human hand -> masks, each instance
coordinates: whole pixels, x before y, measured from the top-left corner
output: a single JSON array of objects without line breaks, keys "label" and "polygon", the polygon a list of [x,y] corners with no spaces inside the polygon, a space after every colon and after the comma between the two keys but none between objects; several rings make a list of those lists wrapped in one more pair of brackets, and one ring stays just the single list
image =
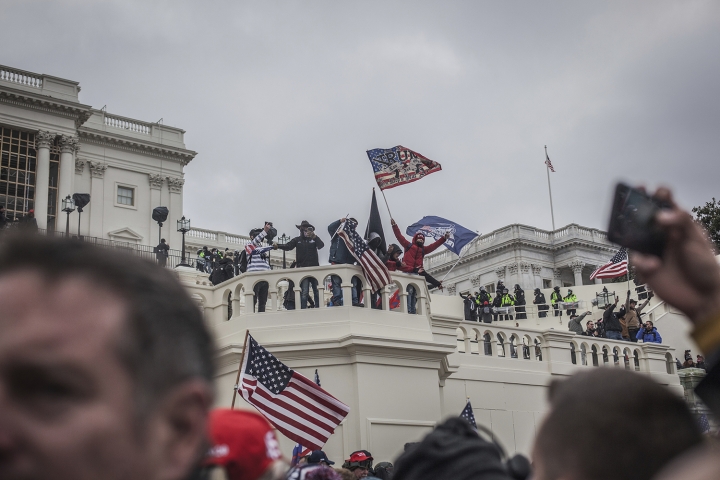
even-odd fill
[{"label": "human hand", "polygon": [[615,296],[615,302],[614,302],[617,306],[617,304],[619,301],[619,297]]},{"label": "human hand", "polygon": [[266,222],[264,227],[264,231],[267,233],[273,227],[272,222]]},{"label": "human hand", "polygon": [[340,219],[341,223],[342,223],[346,221],[346,218],[344,217]]},{"label": "human hand", "polygon": [[444,235],[445,240],[449,239],[450,237],[450,232],[446,232]]},{"label": "human hand", "polygon": [[689,213],[680,209],[674,201],[669,189],[661,188],[654,194],[657,199],[668,204],[671,208],[661,210],[656,216],[657,225],[664,230],[668,237],[663,258],[650,255],[633,252],[631,259],[642,279],[647,282],[648,286],[667,302],[687,315],[696,326],[720,313],[720,270],[711,249],[711,245],[701,227],[695,223]]},{"label": "human hand", "polygon": [[396,225],[395,221],[393,221],[395,220],[391,218],[391,225],[394,226]]},{"label": "human hand", "polygon": [[648,294],[648,299],[652,299],[654,296],[654,292],[652,291],[651,290]]},{"label": "human hand", "polygon": [[631,294],[631,292],[629,289],[627,292],[627,297],[629,298]]},{"label": "human hand", "polygon": [[276,250],[278,249],[278,244],[277,242],[273,242],[272,245],[273,249]]}]

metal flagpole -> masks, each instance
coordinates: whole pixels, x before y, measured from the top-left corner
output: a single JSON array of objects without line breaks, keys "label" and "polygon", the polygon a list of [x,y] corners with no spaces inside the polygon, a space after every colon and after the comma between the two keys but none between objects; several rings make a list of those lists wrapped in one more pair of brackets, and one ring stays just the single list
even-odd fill
[{"label": "metal flagpole", "polygon": [[[554,215],[552,197],[551,188],[550,177],[549,172],[550,174],[550,170],[549,166],[546,161],[546,166],[548,183],[549,194],[551,211],[552,225],[553,231],[555,231]],[[548,159],[549,158],[547,154],[547,146],[545,145],[546,160]]]},{"label": "metal flagpole", "polygon": [[235,402],[239,385],[240,377],[243,364],[243,360],[247,351],[247,342],[249,334],[249,330],[246,330],[246,334],[243,348],[242,353],[243,356],[241,357],[235,384],[234,389],[231,406],[231,409],[234,409]]},{"label": "metal flagpole", "polygon": [[[459,262],[464,254],[470,249],[466,248],[469,247],[469,244],[465,246],[465,250],[461,252],[461,254],[455,263],[442,279],[441,284],[449,274],[455,267]],[[474,240],[473,241],[478,238],[479,238],[479,234]]]}]

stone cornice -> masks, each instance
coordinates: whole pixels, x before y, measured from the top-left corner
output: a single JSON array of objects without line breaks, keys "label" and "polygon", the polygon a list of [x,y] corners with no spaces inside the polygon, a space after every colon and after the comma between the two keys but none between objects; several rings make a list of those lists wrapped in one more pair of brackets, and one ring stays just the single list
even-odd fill
[{"label": "stone cornice", "polygon": [[164,159],[176,161],[184,166],[188,164],[197,154],[197,152],[185,149],[176,148],[154,142],[144,141],[136,138],[125,136],[112,132],[101,131],[92,129],[86,127],[78,128],[78,132],[82,141],[123,150],[129,151],[143,155],[149,155]]},{"label": "stone cornice", "polygon": [[6,103],[29,109],[41,111],[74,119],[76,128],[82,125],[91,117],[91,106],[72,102],[44,95],[23,90],[16,89],[3,85],[0,88],[0,102]]}]

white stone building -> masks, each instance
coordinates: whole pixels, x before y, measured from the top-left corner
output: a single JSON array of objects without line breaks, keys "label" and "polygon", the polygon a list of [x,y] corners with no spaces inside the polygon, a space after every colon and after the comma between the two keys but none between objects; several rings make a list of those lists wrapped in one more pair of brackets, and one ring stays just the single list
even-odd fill
[{"label": "white stone building", "polygon": [[[180,248],[180,235],[176,230],[176,220],[182,216],[183,168],[197,153],[184,147],[183,130],[157,123],[146,122],[111,114],[79,102],[80,86],[76,81],[0,66],[0,204],[5,204],[9,219],[18,219],[34,208],[39,228],[51,231],[65,231],[66,214],[62,212],[61,199],[76,193],[89,193],[92,199],[80,219],[80,233],[84,235],[134,244],[157,245],[159,232],[174,248]],[[161,231],[151,217],[152,208],[165,205],[171,212]],[[70,215],[71,233],[77,233],[79,215],[76,211]]]}]

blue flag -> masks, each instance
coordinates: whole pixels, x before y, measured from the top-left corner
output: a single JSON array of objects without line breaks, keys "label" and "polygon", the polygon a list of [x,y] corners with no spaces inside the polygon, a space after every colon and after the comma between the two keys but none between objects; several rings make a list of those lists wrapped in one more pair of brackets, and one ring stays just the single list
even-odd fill
[{"label": "blue flag", "polygon": [[426,216],[414,224],[409,226],[406,231],[407,235],[412,236],[418,232],[422,233],[426,236],[431,236],[436,240],[444,236],[445,232],[450,232],[450,237],[445,241],[444,245],[451,251],[459,255],[463,247],[479,235],[469,230],[462,226],[444,218],[433,216]]},{"label": "blue flag", "polygon": [[472,407],[469,398],[465,407],[461,413],[459,417],[466,419],[477,431],[477,426],[474,415]]}]

